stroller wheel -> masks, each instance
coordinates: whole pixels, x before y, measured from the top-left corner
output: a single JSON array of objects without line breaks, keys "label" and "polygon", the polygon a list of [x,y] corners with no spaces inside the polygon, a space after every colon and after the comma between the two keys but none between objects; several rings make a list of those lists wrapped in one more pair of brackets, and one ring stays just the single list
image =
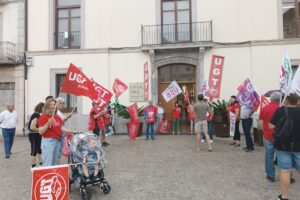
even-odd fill
[{"label": "stroller wheel", "polygon": [[91,197],[87,192],[85,188],[81,188],[80,190],[80,194],[82,198],[82,200],[90,200]]},{"label": "stroller wheel", "polygon": [[110,193],[111,189],[110,185],[106,184],[105,184],[102,189],[104,194],[109,194]]}]

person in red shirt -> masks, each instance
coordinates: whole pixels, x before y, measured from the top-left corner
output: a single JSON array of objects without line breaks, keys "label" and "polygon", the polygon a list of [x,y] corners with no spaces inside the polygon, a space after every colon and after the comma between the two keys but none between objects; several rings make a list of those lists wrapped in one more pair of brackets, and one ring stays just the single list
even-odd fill
[{"label": "person in red shirt", "polygon": [[177,101],[174,106],[172,114],[173,122],[173,134],[175,134],[175,130],[177,130],[178,135],[180,132],[180,120],[181,108],[179,107]]},{"label": "person in red shirt", "polygon": [[154,124],[156,120],[157,111],[157,107],[156,107],[152,105],[152,101],[150,100],[147,107],[143,109],[144,114],[144,118],[146,125],[146,140],[150,139],[149,138],[149,127],[151,130],[151,139],[154,140],[155,140],[154,135]]},{"label": "person in red shirt", "polygon": [[280,94],[279,92],[273,92],[270,97],[271,102],[268,105],[261,109],[259,117],[259,121],[258,128],[262,130],[263,130],[264,141],[265,155],[265,168],[266,178],[271,182],[275,182],[275,170],[274,161],[273,163],[275,151],[274,144],[273,131],[269,126],[270,121],[272,118],[276,110],[279,108]]},{"label": "person in red shirt", "polygon": [[91,131],[99,137],[103,147],[110,145],[109,143],[105,141],[105,122],[104,115],[105,117],[105,112],[101,111],[100,110],[98,105],[94,103],[92,103],[92,108],[89,115],[89,123],[88,130]]},{"label": "person in red shirt", "polygon": [[39,134],[42,135],[42,141],[41,145],[42,153],[42,158],[43,166],[52,166],[57,164],[57,161],[59,157],[60,144],[61,136],[62,131],[67,132],[75,132],[65,129],[63,126],[63,122],[59,116],[55,114],[54,114],[56,107],[56,101],[53,99],[48,99],[45,104],[43,113],[38,119]]},{"label": "person in red shirt", "polygon": [[230,104],[228,108],[227,107],[228,113],[228,119],[230,119],[230,112],[234,113],[235,115],[235,130],[233,140],[230,144],[231,145],[240,146],[240,133],[239,129],[240,119],[240,105],[236,99],[236,96],[232,95],[229,101]]}]

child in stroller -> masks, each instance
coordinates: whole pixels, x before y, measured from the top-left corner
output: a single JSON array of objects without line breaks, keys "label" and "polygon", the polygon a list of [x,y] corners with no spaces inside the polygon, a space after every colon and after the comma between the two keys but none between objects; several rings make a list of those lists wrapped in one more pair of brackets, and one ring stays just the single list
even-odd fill
[{"label": "child in stroller", "polygon": [[69,157],[68,161],[71,169],[70,180],[70,185],[76,181],[79,183],[82,200],[90,199],[90,195],[87,193],[86,186],[92,185],[93,186],[99,186],[103,190],[104,194],[108,194],[111,188],[108,183],[104,177],[104,157],[105,155],[100,142],[97,136],[91,133],[79,133],[74,135],[71,139],[69,143]]}]

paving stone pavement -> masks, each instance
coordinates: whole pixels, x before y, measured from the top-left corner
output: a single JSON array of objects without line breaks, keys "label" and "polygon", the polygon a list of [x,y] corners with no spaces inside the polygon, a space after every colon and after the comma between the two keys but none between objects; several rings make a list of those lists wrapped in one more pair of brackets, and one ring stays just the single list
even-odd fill
[{"label": "paving stone pavement", "polygon": [[[157,136],[155,141],[145,141],[143,136],[134,141],[130,140],[124,136],[111,136],[107,138],[111,145],[105,148],[107,163],[105,170],[105,176],[112,188],[111,193],[106,195],[96,187],[89,187],[88,190],[92,195],[92,200],[189,200],[274,200],[279,193],[278,172],[277,174],[277,183],[271,183],[265,180],[263,158],[263,148],[256,146],[255,152],[251,153],[246,153],[239,147],[235,147],[228,145],[230,138],[226,139],[216,138],[213,145],[213,152],[208,152],[205,143],[202,147],[201,152],[197,152],[196,148],[195,137],[190,135],[168,136]],[[0,162],[1,168],[0,173],[1,177],[0,182],[1,187],[0,200],[29,200],[31,193],[30,148],[28,138],[19,136],[15,138],[11,159],[0,158]],[[294,171],[296,182],[290,189],[290,200],[300,200],[300,180]],[[70,199],[75,200],[80,200],[79,190],[73,187],[70,194]],[[0,154],[3,155],[3,141],[0,141]]]}]

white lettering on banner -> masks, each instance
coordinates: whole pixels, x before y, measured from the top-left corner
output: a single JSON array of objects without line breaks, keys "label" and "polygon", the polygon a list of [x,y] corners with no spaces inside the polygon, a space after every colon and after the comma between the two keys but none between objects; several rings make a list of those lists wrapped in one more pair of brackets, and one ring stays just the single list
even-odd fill
[{"label": "white lettering on banner", "polygon": [[162,95],[167,102],[171,100],[171,99],[175,97],[179,94],[183,92],[182,91],[180,87],[179,86],[176,81],[174,81],[163,91]]},{"label": "white lettering on banner", "polygon": [[81,76],[81,74],[74,73],[73,75],[73,72],[70,72],[69,76],[69,80],[71,81],[75,81],[81,84],[85,84],[83,83],[87,81],[87,80]]},{"label": "white lettering on banner", "polygon": [[213,78],[214,79],[212,79],[214,86],[218,84],[216,83],[220,80],[218,79]]},{"label": "white lettering on banner", "polygon": [[221,65],[222,63],[222,59],[218,58],[216,58],[215,61],[215,65]]},{"label": "white lettering on banner", "polygon": [[214,69],[213,70],[213,74],[216,75],[220,75],[220,69],[216,68]]},{"label": "white lettering on banner", "polygon": [[[62,188],[61,189],[61,184],[58,180],[58,177],[56,176],[54,176],[50,179],[43,179],[41,180],[40,191],[40,200],[53,200],[57,200],[60,195]],[[53,199],[53,194],[55,198]]]}]

